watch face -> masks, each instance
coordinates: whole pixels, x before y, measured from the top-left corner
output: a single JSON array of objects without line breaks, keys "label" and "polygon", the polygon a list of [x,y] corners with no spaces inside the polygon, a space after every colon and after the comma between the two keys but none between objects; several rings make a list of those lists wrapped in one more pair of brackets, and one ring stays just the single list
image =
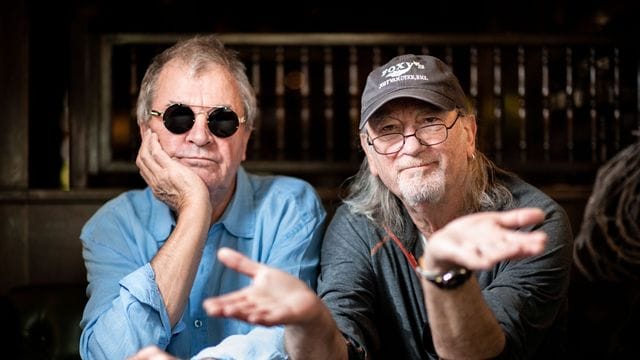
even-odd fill
[{"label": "watch face", "polygon": [[439,274],[435,274],[429,273],[417,268],[418,274],[427,280],[434,284],[440,288],[445,289],[453,289],[458,287],[465,283],[470,277],[473,271],[463,268],[458,268],[447,271]]},{"label": "watch face", "polygon": [[441,287],[450,289],[455,288],[461,285],[468,280],[472,272],[466,269],[462,268],[460,269],[454,270],[443,273]]}]

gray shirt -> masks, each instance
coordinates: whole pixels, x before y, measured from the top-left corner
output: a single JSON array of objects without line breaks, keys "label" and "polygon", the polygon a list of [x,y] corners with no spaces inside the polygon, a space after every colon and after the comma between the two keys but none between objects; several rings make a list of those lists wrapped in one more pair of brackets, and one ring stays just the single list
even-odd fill
[{"label": "gray shirt", "polygon": [[[331,311],[341,331],[350,343],[350,358],[387,359],[437,359],[428,322],[420,280],[398,245],[391,240],[383,228],[360,215],[355,215],[343,204],[337,210],[326,232],[321,254],[321,272],[318,284],[318,293]],[[545,251],[540,255],[519,260],[502,261],[487,271],[475,272],[485,300],[504,330],[508,342],[501,358],[518,359],[548,359],[559,358],[565,353],[567,297],[572,259],[573,238],[569,221],[564,210],[545,194],[515,176],[505,176],[500,179],[513,195],[512,208],[539,207],[546,213],[545,221],[534,228],[547,232],[549,239]],[[396,235],[417,259],[423,253],[415,226],[406,226],[405,233]],[[411,220],[405,215],[408,225]]]}]

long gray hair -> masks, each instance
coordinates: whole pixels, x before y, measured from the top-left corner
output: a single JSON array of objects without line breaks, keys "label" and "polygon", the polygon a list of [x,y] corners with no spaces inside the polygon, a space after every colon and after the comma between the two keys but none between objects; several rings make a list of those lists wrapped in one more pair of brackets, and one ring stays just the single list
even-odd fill
[{"label": "long gray hair", "polygon": [[178,60],[188,65],[193,75],[198,75],[208,70],[209,66],[213,64],[225,67],[236,81],[239,89],[243,104],[244,115],[246,119],[246,125],[251,128],[257,113],[257,104],[255,92],[246,74],[246,67],[240,60],[236,51],[229,49],[214,35],[201,36],[197,35],[191,38],[179,41],[171,47],[154,57],[143,78],[137,102],[137,120],[139,125],[150,119],[151,106],[157,90],[157,82],[164,65],[173,60]]},{"label": "long gray hair", "polygon": [[[403,204],[397,196],[392,193],[378,177],[371,174],[366,157],[362,162],[359,171],[348,181],[347,196],[343,201],[353,213],[364,215],[376,224],[389,227],[395,233],[402,233],[406,224],[404,218]],[[509,206],[513,200],[511,192],[497,180],[496,175],[507,173],[505,170],[501,169],[480,152],[476,151],[475,155],[470,161],[470,170],[467,176],[464,197],[465,213],[469,213],[496,208],[500,206]]]}]

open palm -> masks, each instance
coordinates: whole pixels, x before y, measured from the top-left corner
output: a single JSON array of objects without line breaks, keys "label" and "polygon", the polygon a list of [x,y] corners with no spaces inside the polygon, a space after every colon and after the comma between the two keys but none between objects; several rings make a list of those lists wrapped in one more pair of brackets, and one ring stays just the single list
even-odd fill
[{"label": "open palm", "polygon": [[296,324],[308,322],[314,315],[314,311],[319,300],[315,294],[306,284],[295,277],[283,271],[253,261],[241,254],[228,248],[223,248],[218,251],[218,258],[228,267],[251,277],[253,281],[248,287],[222,296],[206,299],[203,305],[209,316],[215,316],[230,317],[256,324],[267,326]]}]

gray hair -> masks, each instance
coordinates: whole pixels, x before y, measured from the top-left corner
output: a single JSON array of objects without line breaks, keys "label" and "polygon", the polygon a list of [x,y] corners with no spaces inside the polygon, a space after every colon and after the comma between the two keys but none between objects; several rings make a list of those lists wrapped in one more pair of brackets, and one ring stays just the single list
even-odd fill
[{"label": "gray hair", "polygon": [[182,40],[154,57],[143,78],[137,103],[137,120],[139,125],[149,120],[152,103],[156,94],[159,75],[166,64],[173,60],[180,60],[189,66],[193,74],[197,75],[205,72],[210,65],[215,64],[225,67],[236,81],[242,98],[243,108],[247,127],[252,128],[257,112],[257,102],[255,92],[246,74],[246,68],[239,58],[237,52],[228,48],[214,35],[201,36],[197,35],[191,38]]},{"label": "gray hair", "polygon": [[[395,233],[402,233],[406,224],[404,218],[403,204],[397,196],[391,192],[381,180],[370,172],[367,158],[362,161],[360,168],[356,174],[350,178],[347,186],[348,194],[343,201],[353,213],[363,215],[376,224],[389,227]],[[506,174],[507,172],[496,165],[481,152],[476,151],[474,158],[469,160],[471,169],[467,176],[464,197],[465,214],[485,210],[495,209],[502,206],[511,206],[513,199],[511,192],[495,177],[499,174]]]}]

